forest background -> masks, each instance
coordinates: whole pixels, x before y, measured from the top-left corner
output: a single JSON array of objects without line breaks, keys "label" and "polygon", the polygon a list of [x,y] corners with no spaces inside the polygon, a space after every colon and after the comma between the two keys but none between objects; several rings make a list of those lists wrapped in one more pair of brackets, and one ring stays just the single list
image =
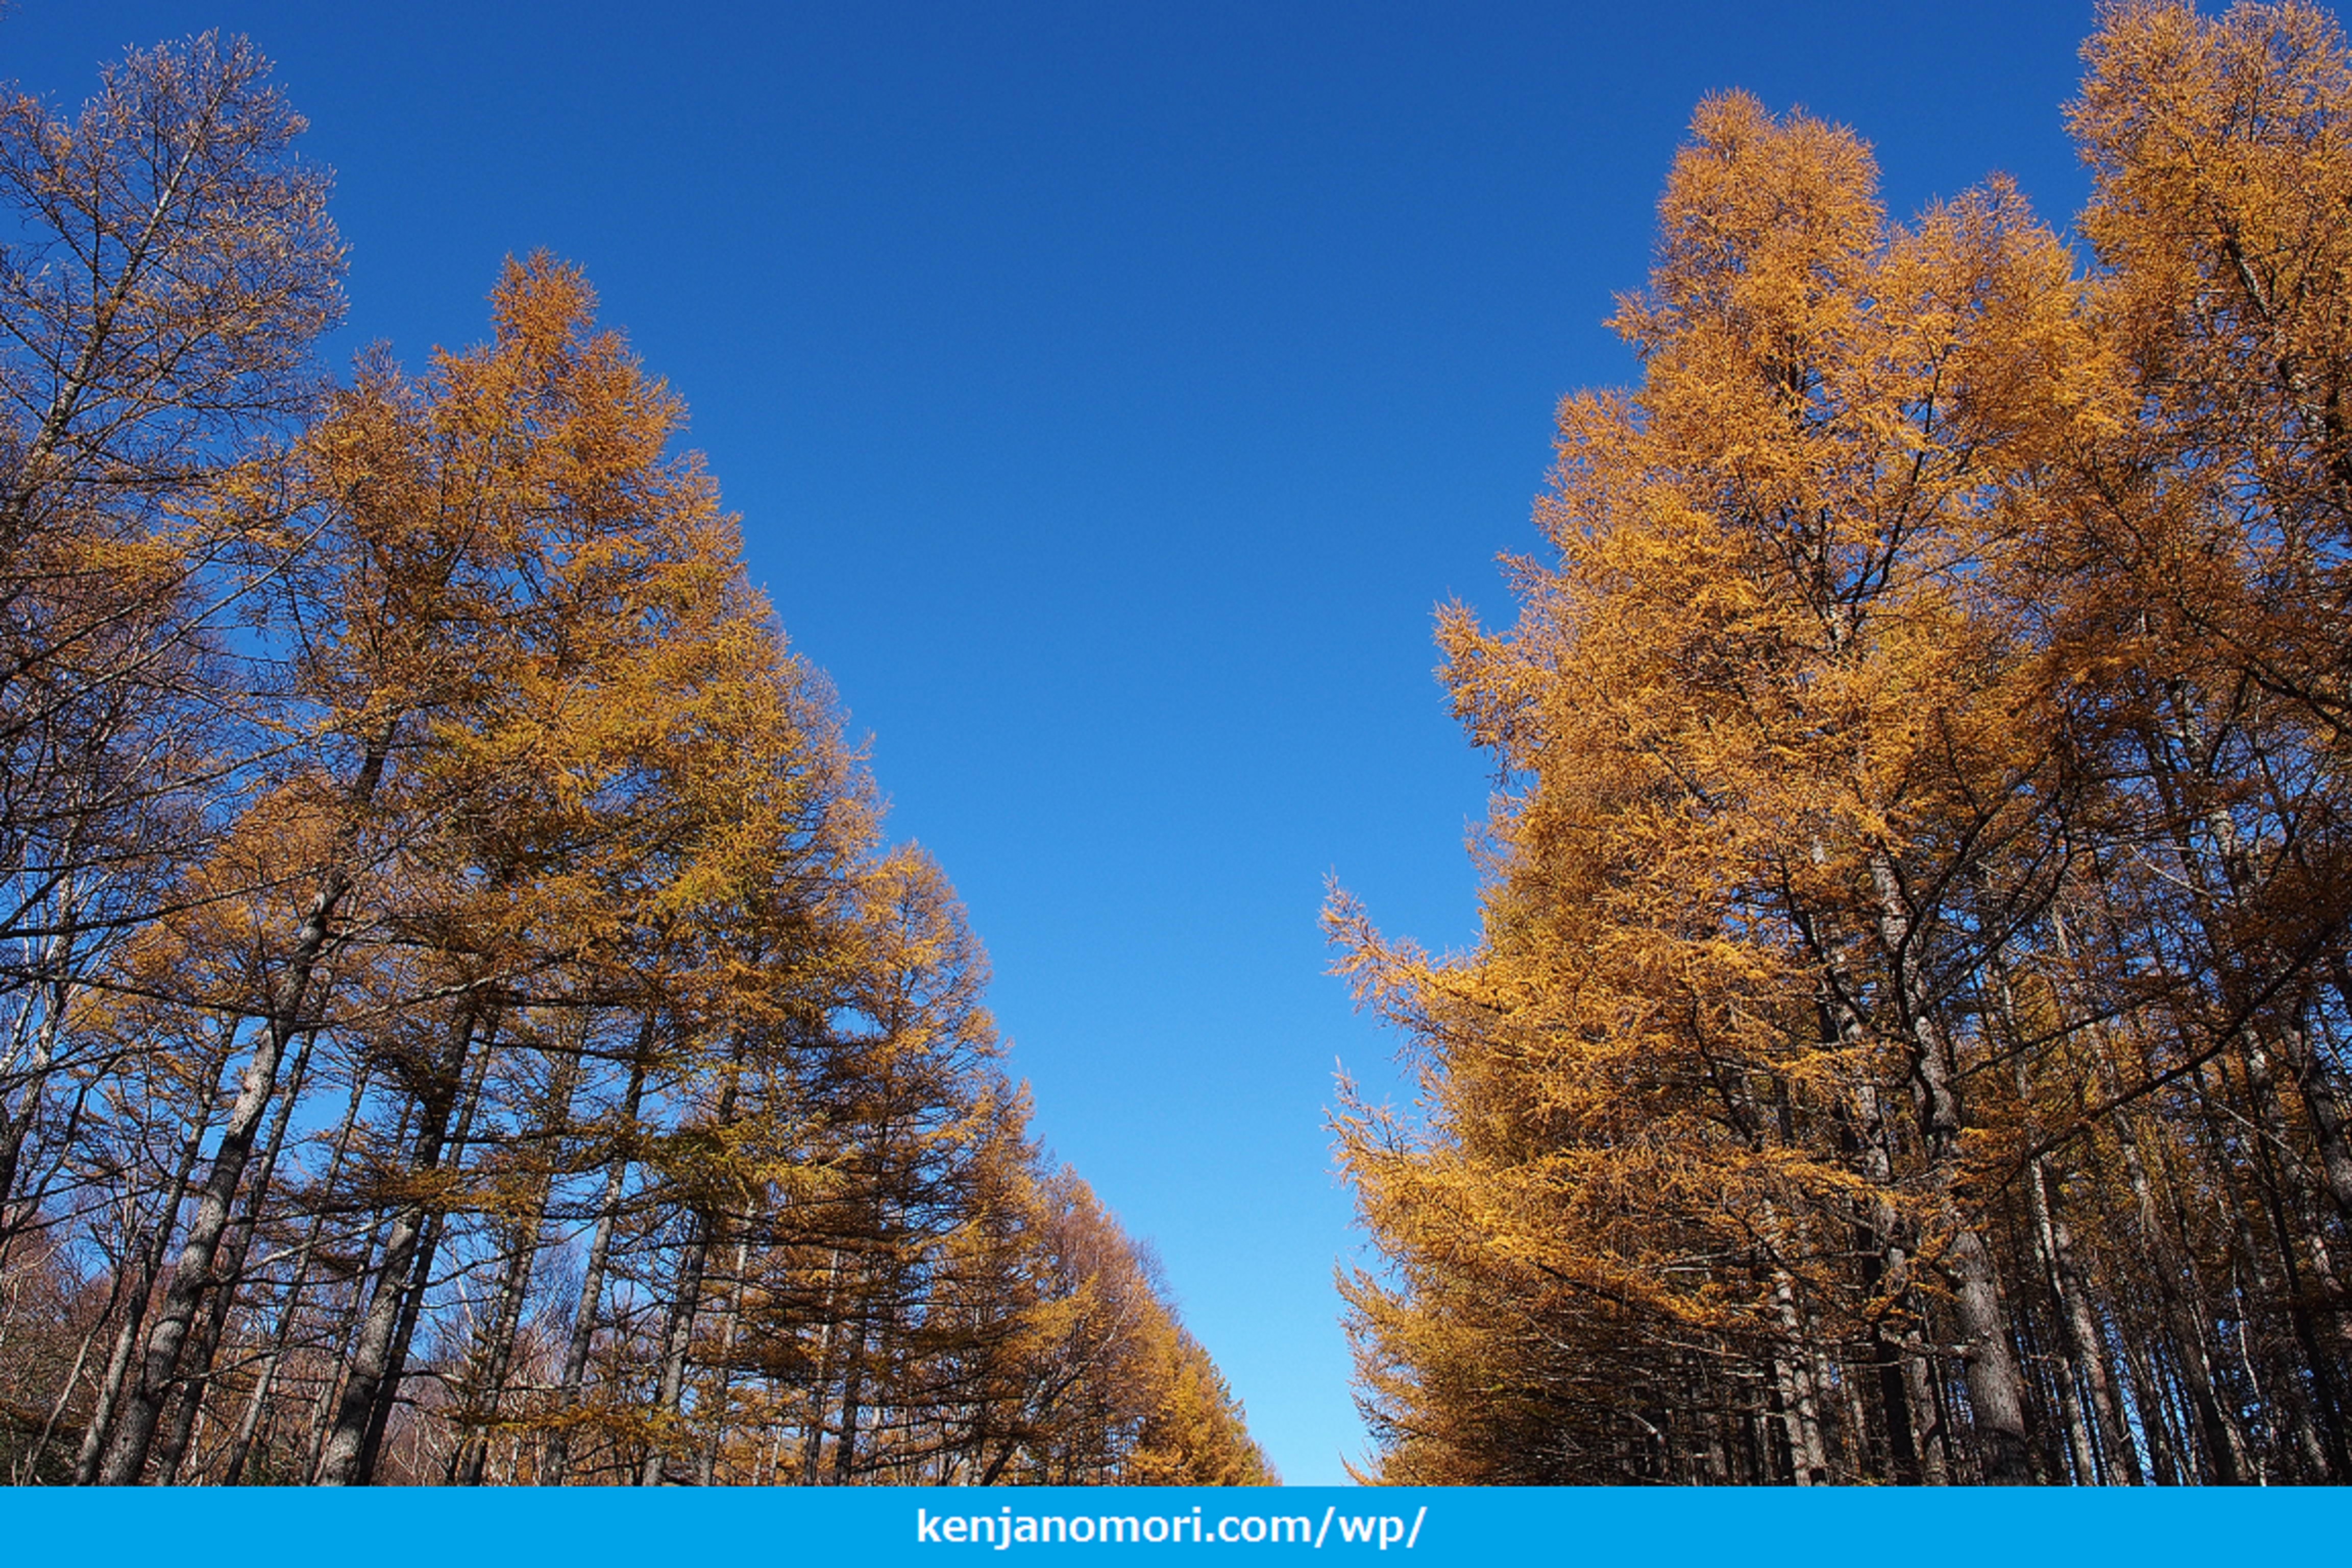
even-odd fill
[{"label": "forest background", "polygon": [[1465,14],[1271,7],[860,9],[855,21],[804,9],[408,5],[354,19],[289,5],[26,4],[0,22],[4,74],[70,102],[122,47],[220,27],[254,36],[311,127],[306,152],[334,169],[352,308],[328,360],[383,339],[404,360],[478,340],[499,258],[543,246],[583,265],[637,351],[680,392],[782,625],[836,683],[892,804],[890,833],[923,841],[952,876],[993,959],[992,1006],[1036,1095],[1038,1131],[1160,1255],[1187,1321],[1216,1356],[1286,1479],[1325,1481],[1360,1447],[1329,1264],[1356,1253],[1323,1124],[1335,1058],[1379,1096],[1391,1045],[1330,979],[1315,913],[1335,868],[1390,927],[1443,947],[1470,939],[1475,905],[1460,841],[1487,787],[1430,679],[1429,609],[1451,596],[1506,619],[1496,552],[1521,549],[1560,393],[1631,378],[1606,303],[1646,267],[1656,193],[1696,100],[1729,85],[1857,127],[1875,146],[1897,215],[2006,170],[2053,218],[2075,210],[2085,184],[2062,129],[2089,6],[2033,5],[1912,16],[1859,5],[1627,16],[1618,8],[1489,7]]}]

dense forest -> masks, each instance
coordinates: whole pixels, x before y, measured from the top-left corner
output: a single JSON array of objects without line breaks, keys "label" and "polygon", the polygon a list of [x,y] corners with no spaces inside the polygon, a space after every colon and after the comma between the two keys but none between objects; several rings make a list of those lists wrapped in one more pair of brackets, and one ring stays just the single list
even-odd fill
[{"label": "dense forest", "polygon": [[1344,893],[1328,909],[1342,970],[1402,1036],[1421,1098],[1405,1110],[1349,1100],[1337,1123],[1345,1163],[1385,1264],[1346,1281],[1376,1479],[1392,1482],[1963,1483],[2352,1482],[2352,64],[2333,18],[2307,4],[2242,5],[2216,19],[2173,3],[2105,7],[2068,119],[2093,187],[2072,247],[2002,180],[1890,223],[1867,146],[1851,132],[1731,94],[1702,103],[1662,197],[1654,270],[1613,318],[1641,366],[1639,386],[1565,399],[1538,555],[1515,563],[1516,626],[1443,615],[1444,675],[1460,719],[1497,770],[1479,942],[1446,956],[1385,937]]},{"label": "dense forest", "polygon": [[248,44],[210,37],[127,56],[74,114],[11,89],[0,103],[0,1470],[13,1483],[1255,1483],[1272,1479],[1225,1383],[1172,1311],[1156,1268],[1076,1175],[1043,1156],[982,1005],[986,963],[939,868],[882,837],[877,797],[824,679],[782,642],[708,474],[677,448],[684,408],[595,319],[585,279],[546,257],[509,265],[495,287],[490,341],[409,372],[381,350],[331,383],[311,353],[341,313],[342,251],[293,113]]},{"label": "dense forest", "polygon": [[[1374,1481],[1411,1484],[2352,1484],[2352,49],[2316,5],[2112,0],[2067,112],[2092,195],[2063,235],[2001,178],[1897,222],[1855,132],[1733,92],[1704,101],[1668,176],[1649,281],[1617,302],[1639,384],[1567,397],[1512,626],[1441,613],[1442,679],[1496,776],[1477,943],[1428,953],[1338,890],[1325,912],[1341,974],[1401,1037],[1418,1098],[1399,1109],[1341,1087],[1338,1155],[1380,1259],[1342,1278]],[[940,868],[885,832],[880,795],[825,679],[782,637],[671,391],[635,360],[575,268],[534,255],[494,280],[488,340],[408,368],[382,347],[331,375],[316,349],[342,319],[343,250],[295,114],[250,44],[214,36],[127,54],[78,110],[0,89],[0,1476],[12,1484],[1265,1484],[1276,1478],[1150,1254],[1038,1140],[985,1006],[987,962]]]}]

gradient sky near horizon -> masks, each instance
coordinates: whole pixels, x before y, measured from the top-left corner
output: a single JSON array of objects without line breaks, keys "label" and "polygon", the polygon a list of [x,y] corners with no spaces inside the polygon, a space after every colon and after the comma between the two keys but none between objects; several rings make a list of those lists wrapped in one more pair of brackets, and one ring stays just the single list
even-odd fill
[{"label": "gradient sky near horizon", "polygon": [[1876,146],[1898,216],[2005,171],[2061,226],[2086,189],[2062,126],[2090,0],[1778,5],[784,4],[509,0],[334,5],[235,0],[19,0],[0,17],[0,78],[71,103],[121,49],[215,27],[252,36],[311,125],[305,152],[337,170],[336,218],[351,247],[350,317],[331,357],[382,339],[408,362],[487,335],[486,296],[502,257],[543,247],[584,266],[612,322],[679,393],[789,635],[831,675],[892,807],[891,833],[925,843],[956,882],[993,961],[992,1006],[1036,1101],[1035,1130],[1159,1255],[1186,1321],[1217,1358],[1287,1480],[1334,1483],[1362,1447],[1332,1269],[1365,1260],[1324,1127],[1339,1063],[1375,1095],[1402,1096],[1385,1037],[1331,977],[1316,913],[1335,874],[1391,932],[1456,948],[1475,936],[1476,880],[1463,844],[1490,786],[1433,680],[1432,609],[1457,597],[1500,621],[1514,612],[1495,557],[1537,546],[1528,521],[1560,395],[1635,374],[1603,320],[1644,274],[1656,195],[1696,101],[1735,86],[1853,126]]}]

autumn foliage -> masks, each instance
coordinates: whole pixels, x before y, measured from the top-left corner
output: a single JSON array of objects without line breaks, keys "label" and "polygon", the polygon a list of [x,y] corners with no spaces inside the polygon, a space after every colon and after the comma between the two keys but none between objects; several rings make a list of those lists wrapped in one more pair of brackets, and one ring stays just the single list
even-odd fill
[{"label": "autumn foliage", "polygon": [[1171,1312],[1150,1263],[1076,1176],[1041,1155],[983,1005],[987,965],[943,873],[918,848],[883,840],[877,798],[823,677],[784,645],[709,474],[677,448],[684,406],[595,321],[586,281],[545,257],[509,265],[491,297],[491,340],[407,372],[379,350],[339,386],[311,377],[309,347],[340,310],[341,251],[288,110],[250,47],[210,37],[129,56],[74,121],[26,96],[0,104],[0,184],[16,238],[0,268],[0,1461],[14,1482],[1255,1483],[1270,1478],[1230,1390]]},{"label": "autumn foliage", "polygon": [[2105,9],[2068,121],[2095,181],[2078,254],[2000,180],[1897,224],[1883,209],[1869,150],[1853,132],[1730,94],[1703,103],[1666,184],[1652,275],[1613,319],[1642,365],[1638,387],[1564,400],[1540,556],[1511,563],[1522,615],[1507,630],[1443,614],[1444,675],[1459,717],[1504,781],[1486,837],[1483,936],[1470,952],[1436,956],[1384,937],[1344,894],[1328,910],[1345,974],[1402,1034],[1422,1100],[1402,1112],[1349,1099],[1337,1124],[1344,1163],[1386,1267],[1345,1279],[1378,1479],[1400,1482],[2342,1482],[2352,1479],[2352,1147],[2345,1053],[2352,1037],[2352,63],[2332,19],[2305,4],[2242,5],[2221,18],[2137,2]]}]

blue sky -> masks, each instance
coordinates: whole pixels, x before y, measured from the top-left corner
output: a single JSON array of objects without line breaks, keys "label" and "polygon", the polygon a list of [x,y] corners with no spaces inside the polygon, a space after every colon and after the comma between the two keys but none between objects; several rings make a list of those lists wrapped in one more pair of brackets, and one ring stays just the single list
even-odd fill
[{"label": "blue sky", "polygon": [[1475,881],[1462,845],[1489,782],[1446,716],[1429,637],[1433,606],[1454,596],[1507,617],[1496,553],[1527,549],[1559,396],[1633,374],[1602,320],[1644,271],[1654,198],[1696,100],[1733,86],[1853,125],[1877,146],[1898,214],[2004,170],[2061,223],[2084,190],[2062,124],[2088,1],[1951,5],[768,5],[20,0],[0,22],[0,76],[74,100],[121,48],[216,26],[253,36],[312,125],[308,152],[337,169],[336,218],[352,247],[351,317],[334,354],[382,338],[405,359],[479,338],[499,258],[543,247],[586,267],[614,322],[680,393],[789,635],[835,679],[905,837],[922,840],[953,877],[993,958],[993,1007],[1035,1092],[1038,1131],[1160,1256],[1186,1320],[1218,1358],[1287,1479],[1328,1483],[1361,1447],[1331,1270],[1359,1253],[1323,1129],[1337,1061],[1375,1089],[1393,1085],[1386,1040],[1328,975],[1316,910],[1335,871],[1389,930],[1444,948],[1473,938]]}]

